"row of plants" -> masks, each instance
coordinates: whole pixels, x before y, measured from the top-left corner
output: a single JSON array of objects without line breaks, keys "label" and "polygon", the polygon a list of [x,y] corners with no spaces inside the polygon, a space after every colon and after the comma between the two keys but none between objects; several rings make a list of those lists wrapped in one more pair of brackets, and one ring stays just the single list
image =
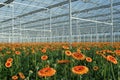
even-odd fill
[{"label": "row of plants", "polygon": [[38,43],[0,43],[0,80],[120,80],[120,42],[108,43],[110,42],[92,42],[94,43],[88,42],[71,43],[63,42],[65,43],[60,42],[44,43],[36,42]]}]

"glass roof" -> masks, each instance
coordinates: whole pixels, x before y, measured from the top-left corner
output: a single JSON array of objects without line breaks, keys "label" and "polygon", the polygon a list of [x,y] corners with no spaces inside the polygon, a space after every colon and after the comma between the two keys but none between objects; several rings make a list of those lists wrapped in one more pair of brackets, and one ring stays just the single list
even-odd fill
[{"label": "glass roof", "polygon": [[[0,29],[0,33],[4,32],[11,33],[14,25],[15,31],[13,32],[18,33],[19,33],[21,28],[21,33],[23,34],[27,33],[25,32],[27,29],[31,34],[31,30],[30,32],[29,29],[35,29],[35,31],[33,30],[34,34],[39,29],[42,33],[43,28],[45,30],[52,30],[54,34],[56,30],[56,29],[61,30],[64,28],[64,29],[67,32],[69,31],[69,0],[11,0],[11,3],[9,4],[3,4],[6,6],[0,7],[0,25],[1,25]],[[88,34],[89,32],[89,27],[95,27],[96,25],[97,24],[101,29],[99,32],[109,32],[108,28],[107,27],[112,25],[106,25],[112,23],[112,14],[113,16],[113,23],[115,28],[114,31],[116,31],[120,30],[118,26],[119,26],[120,22],[120,0],[71,0],[71,5],[72,17],[76,18],[80,18],[78,19],[72,19],[73,36],[74,35],[78,33],[75,30],[79,28],[83,34],[87,32]],[[10,1],[8,0],[0,0],[0,2],[1,4],[6,1]],[[113,8],[111,8],[111,1],[113,1]],[[102,30],[106,27],[106,30],[104,31]],[[30,35],[32,36],[36,36],[32,34]],[[82,31],[85,30],[86,30],[86,32]],[[66,33],[67,34],[69,34],[70,33]],[[103,28],[100,27],[105,27]],[[60,32],[59,30],[58,32]]]}]

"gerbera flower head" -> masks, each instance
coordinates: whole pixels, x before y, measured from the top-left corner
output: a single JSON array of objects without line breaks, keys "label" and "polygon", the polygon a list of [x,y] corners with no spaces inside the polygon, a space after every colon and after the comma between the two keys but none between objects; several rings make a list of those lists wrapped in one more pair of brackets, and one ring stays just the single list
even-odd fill
[{"label": "gerbera flower head", "polygon": [[98,66],[94,66],[93,69],[95,71],[96,71],[100,68]]},{"label": "gerbera flower head", "polygon": [[72,55],[73,58],[77,60],[84,60],[85,59],[85,55],[81,54],[83,53],[74,52]]},{"label": "gerbera flower head", "polygon": [[22,53],[19,51],[15,51],[15,54],[20,55]]},{"label": "gerbera flower head", "polygon": [[117,64],[117,62],[116,58],[110,55],[109,54],[106,58],[106,59],[114,64]]},{"label": "gerbera flower head", "polygon": [[72,51],[66,50],[65,53],[67,56],[71,56],[72,53],[70,52]]},{"label": "gerbera flower head", "polygon": [[54,75],[55,75],[56,71],[55,69],[49,67],[45,67],[47,68],[44,68],[38,71],[38,76],[43,77],[50,77]]},{"label": "gerbera flower head", "polygon": [[72,72],[76,74],[81,75],[88,73],[89,70],[88,67],[84,66],[79,65],[81,66],[75,66],[72,68]]},{"label": "gerbera flower head", "polygon": [[17,75],[13,75],[15,76],[12,76],[12,80],[18,80],[18,76]]},{"label": "gerbera flower head", "polygon": [[8,57],[7,62],[11,62],[9,63],[13,62],[13,58],[9,58]]},{"label": "gerbera flower head", "polygon": [[41,51],[42,53],[46,53],[46,49],[44,47]]},{"label": "gerbera flower head", "polygon": [[18,73],[21,79],[25,79],[25,77],[23,73],[21,72]]},{"label": "gerbera flower head", "polygon": [[120,55],[120,50],[115,50],[114,53],[115,51],[116,55]]},{"label": "gerbera flower head", "polygon": [[44,55],[42,56],[41,57],[42,60],[47,60],[48,58],[48,56],[46,55]]},{"label": "gerbera flower head", "polygon": [[12,66],[12,63],[10,62],[6,62],[5,65],[8,69],[9,68]]},{"label": "gerbera flower head", "polygon": [[90,57],[86,57],[86,61],[88,62],[92,62],[92,58]]},{"label": "gerbera flower head", "polygon": [[81,53],[81,51],[78,47],[77,52],[80,53]]},{"label": "gerbera flower head", "polygon": [[69,49],[69,47],[65,45],[61,47],[64,49]]}]

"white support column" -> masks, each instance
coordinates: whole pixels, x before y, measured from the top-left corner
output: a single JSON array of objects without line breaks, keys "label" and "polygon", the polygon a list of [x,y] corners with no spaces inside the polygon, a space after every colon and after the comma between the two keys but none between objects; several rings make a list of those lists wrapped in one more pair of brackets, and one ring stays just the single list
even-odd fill
[{"label": "white support column", "polygon": [[92,26],[91,28],[91,32],[90,30],[91,34],[90,33],[91,37],[91,39],[90,37],[92,43]]},{"label": "white support column", "polygon": [[22,37],[22,33],[21,28],[22,30],[21,23],[21,19],[19,17],[20,27],[20,42],[24,41],[22,40],[23,38]]},{"label": "white support column", "polygon": [[57,42],[58,41],[56,36],[58,36],[57,33],[57,29],[56,27],[56,32],[55,41]]},{"label": "white support column", "polygon": [[114,32],[113,35],[113,42],[117,41],[116,40]]},{"label": "white support column", "polygon": [[[45,35],[45,31],[43,33],[43,38],[44,36],[43,41],[44,42],[45,41],[46,43]],[[44,24],[44,29],[42,30],[45,30],[45,25],[45,21],[43,22]]]},{"label": "white support column", "polygon": [[14,38],[14,5],[12,5],[12,43],[13,43],[15,39]]},{"label": "white support column", "polygon": [[117,42],[119,42],[119,34],[118,37]]},{"label": "white support column", "polygon": [[50,42],[52,42],[52,23],[51,25],[52,21],[52,14],[51,10],[49,10],[50,12],[50,31],[51,29],[50,36]]},{"label": "white support column", "polygon": [[85,44],[85,33],[83,37],[84,42]]},{"label": "white support column", "polygon": [[106,35],[106,33],[104,33],[105,40],[103,41],[106,42],[107,42]]},{"label": "white support column", "polygon": [[110,6],[111,18],[111,24],[112,22],[111,29],[111,41],[113,46],[113,0],[110,0],[111,5]]},{"label": "white support column", "polygon": [[[2,29],[2,35],[3,33],[3,27],[5,26],[1,25]],[[3,40],[0,41],[3,42]],[[2,37],[3,39],[3,34]]]},{"label": "white support column", "polygon": [[[99,39],[98,32],[98,24],[96,22],[96,42],[98,42],[98,37]],[[97,18],[96,19],[97,21]]]},{"label": "white support column", "polygon": [[[11,41],[10,35],[11,36],[12,35],[9,34],[8,40],[9,44]],[[10,32],[10,29],[9,30]]]},{"label": "white support column", "polygon": [[72,5],[71,7],[72,3],[71,5],[71,0],[69,0],[69,41],[71,46],[72,40]]},{"label": "white support column", "polygon": [[63,37],[64,39],[64,25],[63,23],[62,32],[63,30],[62,37],[62,42],[64,42],[63,39],[64,41]]},{"label": "white support column", "polygon": [[120,34],[118,37],[118,41],[120,42]]},{"label": "white support column", "polygon": [[78,20],[76,20],[76,27],[77,31],[76,29],[77,35],[77,42],[79,42],[79,29],[78,24]]},{"label": "white support column", "polygon": [[102,42],[104,42],[104,33],[102,36]]}]

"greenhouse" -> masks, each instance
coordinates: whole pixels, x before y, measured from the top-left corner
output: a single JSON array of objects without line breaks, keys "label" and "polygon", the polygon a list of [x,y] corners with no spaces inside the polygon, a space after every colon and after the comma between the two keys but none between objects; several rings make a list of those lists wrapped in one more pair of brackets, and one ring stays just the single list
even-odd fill
[{"label": "greenhouse", "polygon": [[120,0],[0,0],[0,58],[0,80],[120,80],[120,22]]}]

